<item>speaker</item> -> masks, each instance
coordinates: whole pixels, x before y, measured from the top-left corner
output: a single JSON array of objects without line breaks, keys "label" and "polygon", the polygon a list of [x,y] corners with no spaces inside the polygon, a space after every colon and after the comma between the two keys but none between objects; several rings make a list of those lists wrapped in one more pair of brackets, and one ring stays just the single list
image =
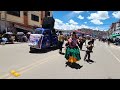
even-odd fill
[{"label": "speaker", "polygon": [[53,29],[54,27],[54,25],[55,21],[53,17],[45,17],[43,20],[42,28],[46,28]]}]

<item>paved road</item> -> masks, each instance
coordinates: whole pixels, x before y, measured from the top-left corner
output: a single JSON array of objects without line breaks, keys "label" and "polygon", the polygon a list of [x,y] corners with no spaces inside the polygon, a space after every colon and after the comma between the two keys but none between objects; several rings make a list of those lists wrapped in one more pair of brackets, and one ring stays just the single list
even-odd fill
[{"label": "paved road", "polygon": [[[120,69],[119,71],[120,65],[120,48],[113,45],[108,46],[106,43],[98,42],[100,41],[95,41],[95,46],[91,55],[91,59],[96,62],[92,63],[91,64],[83,61],[83,58],[85,54],[85,52],[86,51],[81,51],[81,60],[77,62],[79,65],[84,66],[79,69],[72,68],[68,66],[69,67],[65,67],[65,63],[66,61],[63,55],[58,54],[58,50],[54,50],[44,53],[29,53],[29,47],[27,43],[20,44],[16,44],[6,45],[4,46],[0,45],[0,78],[3,79],[119,79],[120,77]],[[19,77],[15,77],[12,75],[10,73],[11,70],[15,70],[21,74]],[[85,50],[85,46],[82,48]]]}]

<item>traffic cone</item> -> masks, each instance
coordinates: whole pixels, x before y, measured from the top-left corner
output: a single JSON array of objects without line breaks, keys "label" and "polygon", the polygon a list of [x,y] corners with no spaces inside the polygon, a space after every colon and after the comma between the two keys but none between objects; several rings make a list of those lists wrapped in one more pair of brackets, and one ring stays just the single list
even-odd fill
[{"label": "traffic cone", "polygon": [[13,74],[17,72],[15,70],[11,70],[10,73]]},{"label": "traffic cone", "polygon": [[17,73],[14,73],[15,78],[16,77],[20,76],[20,74],[16,72]]}]

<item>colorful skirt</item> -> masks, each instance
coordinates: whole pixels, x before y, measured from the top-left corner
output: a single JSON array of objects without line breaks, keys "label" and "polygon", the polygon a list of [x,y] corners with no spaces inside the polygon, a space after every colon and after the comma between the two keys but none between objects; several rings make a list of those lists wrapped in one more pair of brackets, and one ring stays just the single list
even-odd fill
[{"label": "colorful skirt", "polygon": [[73,63],[74,62],[79,61],[81,59],[80,54],[79,48],[78,47],[72,48],[68,47],[66,48],[65,57],[68,61],[69,62]]}]

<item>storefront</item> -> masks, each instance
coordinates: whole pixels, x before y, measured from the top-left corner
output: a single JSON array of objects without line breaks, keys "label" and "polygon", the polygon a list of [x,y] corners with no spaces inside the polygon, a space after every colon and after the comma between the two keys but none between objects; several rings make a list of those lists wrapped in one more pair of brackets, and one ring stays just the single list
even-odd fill
[{"label": "storefront", "polygon": [[15,27],[17,32],[21,32],[25,33],[25,34],[29,32],[33,32],[33,30],[34,30],[32,26],[26,26],[18,24],[14,24],[14,28]]}]

